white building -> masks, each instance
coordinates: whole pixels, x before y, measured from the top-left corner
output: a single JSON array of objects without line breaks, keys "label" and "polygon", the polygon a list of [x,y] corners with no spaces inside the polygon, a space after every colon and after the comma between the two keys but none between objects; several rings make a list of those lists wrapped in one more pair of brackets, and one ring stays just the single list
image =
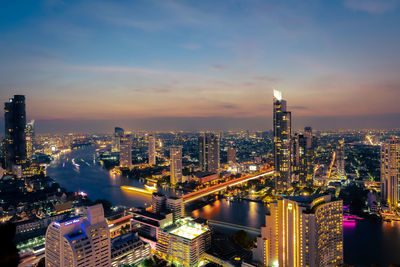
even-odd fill
[{"label": "white building", "polygon": [[104,217],[103,205],[99,204],[87,208],[87,216],[70,218],[65,220],[50,223],[46,233],[45,250],[45,265],[50,267],[71,266],[94,266],[98,267],[111,265],[111,252],[110,235],[107,223]]}]

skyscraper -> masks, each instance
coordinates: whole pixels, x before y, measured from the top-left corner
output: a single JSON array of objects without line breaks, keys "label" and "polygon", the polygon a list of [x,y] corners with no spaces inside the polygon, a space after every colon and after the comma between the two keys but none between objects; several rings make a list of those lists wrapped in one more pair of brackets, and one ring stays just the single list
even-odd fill
[{"label": "skyscraper", "polygon": [[340,139],[342,140],[339,140],[339,144],[337,148],[336,159],[337,172],[340,179],[345,179],[345,154],[344,143],[344,139]]},{"label": "skyscraper", "polygon": [[111,266],[111,251],[110,234],[107,223],[104,217],[103,205],[99,204],[87,208],[87,216],[70,218],[60,221],[51,223],[47,228],[45,244],[45,265],[50,267],[69,266]]},{"label": "skyscraper", "polygon": [[274,90],[273,109],[273,129],[274,152],[275,182],[275,188],[279,190],[287,188],[291,186],[291,112],[287,111],[287,107],[286,100],[282,100],[282,95],[280,91]]},{"label": "skyscraper", "polygon": [[233,147],[229,147],[227,152],[227,156],[228,164],[235,164],[236,162],[236,152],[234,148]]},{"label": "skyscraper", "polygon": [[254,260],[266,266],[308,266],[312,267],[321,266],[340,266],[343,262],[343,229],[342,200],[332,200],[330,195],[306,197],[302,196],[283,198],[269,204],[269,211],[266,216],[266,220],[265,227],[262,227],[261,234],[257,239],[257,248],[254,249],[253,254]]},{"label": "skyscraper", "polygon": [[388,205],[392,209],[397,208],[399,199],[399,190],[400,168],[400,139],[394,139],[394,138],[386,141],[381,147],[381,191],[382,201]]},{"label": "skyscraper", "polygon": [[307,173],[307,166],[306,155],[307,147],[306,149],[307,144],[305,136],[302,134],[297,133],[293,136],[292,141],[292,161],[291,165],[292,169],[292,173],[299,182],[303,185],[306,183]]},{"label": "skyscraper", "polygon": [[154,136],[149,136],[148,141],[148,149],[149,165],[155,165],[156,163],[156,155],[155,140]]},{"label": "skyscraper", "polygon": [[314,162],[315,154],[316,140],[315,136],[313,136],[311,127],[305,127],[304,130],[304,134],[306,141],[306,149],[305,154],[306,152],[306,183],[310,185],[314,184],[313,183],[314,175]]},{"label": "skyscraper", "polygon": [[35,121],[33,119],[32,121],[26,124],[25,132],[26,138],[26,149],[27,159],[30,160],[31,160],[34,152],[35,133],[34,124]]},{"label": "skyscraper", "polygon": [[10,98],[8,103],[7,101],[4,108],[5,112],[5,162],[7,170],[11,170],[13,165],[23,165],[26,161],[26,139],[25,132],[26,122],[25,99],[25,95],[14,95],[14,98]]},{"label": "skyscraper", "polygon": [[132,168],[132,139],[131,135],[126,134],[121,137],[120,140],[120,167],[123,168]]},{"label": "skyscraper", "polygon": [[120,150],[120,146],[121,138],[123,138],[124,134],[124,129],[123,129],[119,127],[115,127],[114,132],[112,148],[113,153],[114,152],[119,152]]},{"label": "skyscraper", "polygon": [[166,199],[166,207],[167,211],[171,211],[173,215],[173,220],[174,222],[182,217],[184,217],[185,213],[183,198],[171,196]]},{"label": "skyscraper", "polygon": [[152,194],[152,205],[151,203],[153,213],[158,214],[166,210],[166,199],[167,199],[165,195],[161,193],[157,193],[157,192]]},{"label": "skyscraper", "polygon": [[198,138],[199,150],[199,157],[200,167],[202,171],[207,172],[217,173],[219,169],[220,163],[220,150],[219,137],[213,134],[203,134]]},{"label": "skyscraper", "polygon": [[175,184],[179,182],[182,182],[182,148],[180,147],[171,147],[170,150],[170,180],[171,184]]}]

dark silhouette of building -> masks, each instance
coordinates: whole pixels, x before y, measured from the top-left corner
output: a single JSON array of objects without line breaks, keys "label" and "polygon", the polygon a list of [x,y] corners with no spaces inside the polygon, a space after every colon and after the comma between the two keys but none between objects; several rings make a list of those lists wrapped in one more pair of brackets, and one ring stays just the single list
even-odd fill
[{"label": "dark silhouette of building", "polygon": [[25,99],[25,95],[15,95],[14,98],[10,98],[8,103],[7,101],[4,108],[5,112],[5,163],[8,170],[12,170],[12,165],[22,165],[26,163],[26,138],[25,134],[26,122]]}]

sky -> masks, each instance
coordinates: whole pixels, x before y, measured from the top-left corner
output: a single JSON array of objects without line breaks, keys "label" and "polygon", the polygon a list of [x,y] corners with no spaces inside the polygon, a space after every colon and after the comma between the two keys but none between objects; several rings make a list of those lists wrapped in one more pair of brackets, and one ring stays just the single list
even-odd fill
[{"label": "sky", "polygon": [[281,90],[292,113],[294,127],[299,129],[309,124],[317,129],[348,128],[400,128],[400,0],[291,0],[285,1],[253,0],[171,1],[167,0],[121,1],[73,1],[49,0],[45,1],[3,1],[0,10],[0,101],[4,102],[15,94],[26,94],[28,119],[36,119],[39,132],[110,131],[117,125],[131,129],[173,130],[254,129],[267,130],[272,128],[272,89]]}]

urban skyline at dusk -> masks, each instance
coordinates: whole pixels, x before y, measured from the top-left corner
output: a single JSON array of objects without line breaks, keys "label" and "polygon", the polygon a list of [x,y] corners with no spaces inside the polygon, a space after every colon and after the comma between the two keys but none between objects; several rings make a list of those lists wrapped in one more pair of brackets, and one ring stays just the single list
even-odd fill
[{"label": "urban skyline at dusk", "polygon": [[306,1],[287,3],[256,1],[244,4],[239,2],[141,1],[118,3],[105,1],[66,3],[62,1],[44,1],[38,5],[27,2],[22,5],[11,3],[1,11],[0,74],[1,102],[7,102],[8,93],[26,95],[30,100],[27,106],[28,118],[38,121],[38,132],[98,131],[103,133],[119,122],[125,128],[151,130],[208,130],[248,129],[267,130],[272,128],[271,89],[278,88],[291,103],[289,107],[297,118],[295,130],[311,124],[317,129],[350,128],[391,128],[400,121],[400,111],[397,101],[400,91],[399,38],[399,2],[394,0],[382,1],[345,0],[332,2],[320,1]]}]

